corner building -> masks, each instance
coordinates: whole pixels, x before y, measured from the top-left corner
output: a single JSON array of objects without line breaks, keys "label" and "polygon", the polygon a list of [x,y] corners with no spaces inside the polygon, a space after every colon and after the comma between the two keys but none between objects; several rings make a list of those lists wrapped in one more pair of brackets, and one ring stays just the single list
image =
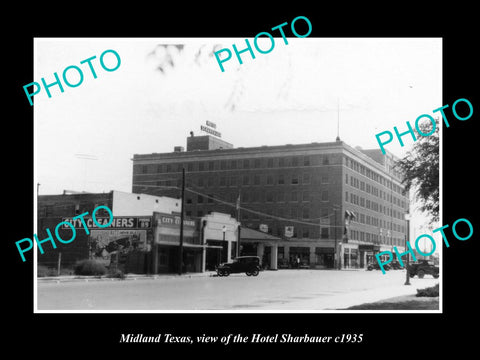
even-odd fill
[{"label": "corner building", "polygon": [[[260,255],[271,269],[292,267],[315,268],[363,268],[374,259],[376,253],[397,247],[399,251],[404,251],[407,228],[404,216],[409,210],[408,194],[401,183],[401,175],[392,167],[396,158],[391,154],[383,155],[380,149],[365,150],[351,147],[338,139],[334,142],[240,148],[212,136],[193,136],[187,137],[187,150],[175,146],[175,151],[167,153],[137,154],[133,155],[133,192],[138,192],[179,198],[182,179],[182,167],[186,171],[185,216],[199,218],[212,212],[226,213],[239,218],[242,228],[260,230],[279,239],[275,242],[265,243],[240,242],[240,255]],[[273,252],[277,253],[275,257],[267,256]],[[277,263],[269,263],[272,257]]]}]

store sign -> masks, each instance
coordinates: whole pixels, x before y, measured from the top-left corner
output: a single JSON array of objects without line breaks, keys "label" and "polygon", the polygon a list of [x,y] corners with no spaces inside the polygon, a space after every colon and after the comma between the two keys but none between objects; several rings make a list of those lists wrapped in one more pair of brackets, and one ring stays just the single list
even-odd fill
[{"label": "store sign", "polygon": [[291,238],[289,237],[293,237],[294,233],[294,226],[286,226],[285,229],[285,236]]},{"label": "store sign", "polygon": [[199,128],[203,131],[218,137],[221,137],[221,133],[215,130],[216,128],[216,124],[207,120],[206,123],[207,126],[200,125],[202,126]]},{"label": "store sign", "polygon": [[[172,215],[166,214],[161,214],[158,219],[158,225],[175,227],[178,228],[181,222],[181,217],[179,216]],[[195,220],[185,219],[183,221],[184,228],[185,227],[195,228],[196,226]]]},{"label": "store sign", "polygon": [[[93,220],[93,218],[75,218],[62,218],[62,222],[67,222],[72,224],[75,229],[84,228],[83,222],[85,222],[85,226],[90,229],[91,228],[113,228],[126,229],[143,228],[147,228],[151,227],[151,218],[147,217],[114,217],[113,220],[108,217],[96,217],[98,224],[102,225],[106,225],[111,219],[112,223],[108,226],[98,226]],[[62,228],[67,229],[71,227],[63,223]]]}]

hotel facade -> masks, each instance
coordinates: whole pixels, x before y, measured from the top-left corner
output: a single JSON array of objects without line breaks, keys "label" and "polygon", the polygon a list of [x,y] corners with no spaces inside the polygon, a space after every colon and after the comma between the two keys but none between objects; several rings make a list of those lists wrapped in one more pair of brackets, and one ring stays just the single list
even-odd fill
[{"label": "hotel facade", "polygon": [[192,218],[200,218],[213,212],[226,213],[239,220],[242,229],[260,230],[271,238],[267,241],[240,241],[240,255],[260,255],[266,268],[273,269],[291,267],[320,268],[363,268],[374,259],[375,253],[396,248],[404,252],[407,227],[405,215],[409,210],[409,196],[401,182],[401,176],[394,168],[395,157],[389,153],[383,155],[379,149],[366,150],[352,147],[339,139],[334,142],[236,148],[231,144],[211,135],[196,136],[192,133],[187,139],[187,150],[179,146],[167,153],[137,154],[133,156],[133,171],[132,192],[180,198],[182,182],[182,169],[185,169],[185,193],[184,200],[185,216]]}]

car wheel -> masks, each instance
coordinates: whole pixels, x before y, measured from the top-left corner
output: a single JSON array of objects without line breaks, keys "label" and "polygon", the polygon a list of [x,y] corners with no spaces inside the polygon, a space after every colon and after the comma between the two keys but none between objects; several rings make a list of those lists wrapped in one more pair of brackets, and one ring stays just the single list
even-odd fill
[{"label": "car wheel", "polygon": [[230,274],[230,270],[225,270],[224,269],[223,276],[229,276]]},{"label": "car wheel", "polygon": [[246,274],[247,276],[251,276],[253,274],[251,272],[247,271]]},{"label": "car wheel", "polygon": [[251,275],[256,276],[258,276],[259,272],[259,270],[257,269],[255,269],[251,271]]},{"label": "car wheel", "polygon": [[425,276],[425,272],[423,270],[419,270],[417,275],[418,275],[419,278],[423,278]]}]

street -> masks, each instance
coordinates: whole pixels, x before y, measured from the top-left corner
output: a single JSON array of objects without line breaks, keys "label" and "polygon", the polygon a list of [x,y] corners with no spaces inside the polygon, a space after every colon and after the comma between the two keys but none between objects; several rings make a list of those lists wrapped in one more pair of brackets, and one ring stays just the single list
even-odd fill
[{"label": "street", "polygon": [[263,271],[256,277],[250,277],[243,274],[233,274],[228,277],[220,277],[197,274],[193,276],[164,275],[156,278],[140,277],[136,280],[115,280],[105,279],[94,281],[79,280],[60,282],[39,280],[37,288],[37,310],[128,311],[191,311],[195,310],[256,311],[304,311],[328,309],[340,309],[350,306],[402,295],[415,294],[417,288],[423,288],[435,285],[439,280],[427,275],[424,279],[412,278],[410,286],[405,286],[405,270],[392,270],[383,275],[381,271],[349,270],[282,270],[278,271]]}]

